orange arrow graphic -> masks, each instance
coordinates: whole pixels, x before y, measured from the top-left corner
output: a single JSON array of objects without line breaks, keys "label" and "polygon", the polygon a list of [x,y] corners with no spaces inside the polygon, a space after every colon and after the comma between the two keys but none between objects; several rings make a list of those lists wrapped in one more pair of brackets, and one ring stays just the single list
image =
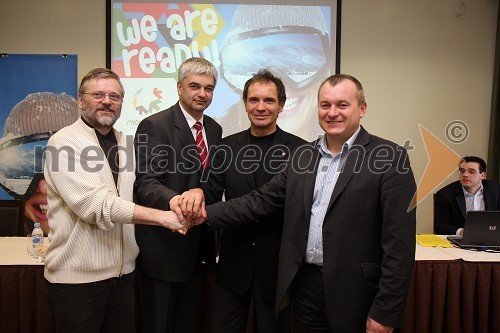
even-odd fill
[{"label": "orange arrow graphic", "polygon": [[419,123],[419,129],[424,142],[429,161],[410,205],[409,210],[410,211],[424,199],[440,184],[453,173],[457,171],[461,156],[459,155],[433,134],[422,125]]}]

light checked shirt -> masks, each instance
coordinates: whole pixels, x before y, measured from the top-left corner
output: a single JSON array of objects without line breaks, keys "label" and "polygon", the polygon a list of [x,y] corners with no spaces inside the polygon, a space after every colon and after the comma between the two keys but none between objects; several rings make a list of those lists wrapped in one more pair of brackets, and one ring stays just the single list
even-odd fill
[{"label": "light checked shirt", "polygon": [[305,256],[305,262],[322,266],[323,264],[323,243],[322,226],[329,205],[330,199],[339,176],[343,169],[348,153],[359,133],[360,126],[356,131],[344,144],[341,152],[334,156],[328,149],[326,136],[321,137],[316,146],[321,155],[316,175],[311,214],[308,237]]},{"label": "light checked shirt", "polygon": [[474,194],[470,194],[463,188],[464,195],[466,203],[466,210],[467,212],[472,211],[484,211],[485,209],[484,199],[483,192],[483,187],[481,184],[481,188]]}]

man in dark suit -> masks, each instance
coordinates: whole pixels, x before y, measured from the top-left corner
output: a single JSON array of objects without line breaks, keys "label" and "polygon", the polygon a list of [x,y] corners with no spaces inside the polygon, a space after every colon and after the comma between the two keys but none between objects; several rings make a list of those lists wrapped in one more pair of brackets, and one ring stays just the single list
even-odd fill
[{"label": "man in dark suit", "polygon": [[[137,165],[134,192],[137,203],[164,210],[175,209],[179,198],[178,194],[195,187],[200,187],[200,181],[207,158],[205,152],[213,145],[217,144],[222,135],[222,128],[211,118],[202,113],[210,105],[218,74],[214,66],[203,58],[190,58],[180,65],[177,87],[179,102],[170,108],[144,119],[138,126],[135,139]],[[203,226],[193,228],[184,238],[154,227],[142,226],[136,229],[136,239],[140,250],[138,265],[141,275],[142,307],[143,332],[196,332],[200,323],[202,284],[202,263],[209,255],[204,240],[213,240],[213,236],[203,230]],[[203,126],[198,127],[197,121]]]},{"label": "man in dark suit", "polygon": [[[257,191],[229,201],[208,206],[198,212],[213,228],[230,226],[257,220],[283,209],[285,213],[278,272],[276,299],[278,311],[293,301],[294,332],[391,332],[402,324],[407,293],[414,265],[416,210],[408,211],[416,186],[405,149],[389,141],[369,134],[359,123],[367,108],[361,83],[350,75],[336,74],[326,79],[320,87],[318,95],[318,120],[325,133],[318,141],[297,148],[285,169]],[[182,207],[193,204],[187,201]]]},{"label": "man in dark suit", "polygon": [[434,230],[436,234],[455,235],[462,235],[465,221],[466,213],[472,210],[500,210],[500,184],[492,181],[486,180],[486,164],[484,160],[475,156],[467,156],[461,159],[458,170],[460,179],[438,190],[434,196]]},{"label": "man in dark suit", "polygon": [[[224,230],[221,238],[219,258],[217,266],[213,313],[213,333],[236,332],[245,332],[251,300],[253,296],[256,328],[256,332],[289,332],[291,320],[290,311],[281,311],[279,318],[275,317],[275,299],[278,259],[283,223],[283,210],[262,219],[258,222]],[[227,200],[241,196],[259,188],[284,168],[293,150],[307,141],[282,130],[277,126],[278,115],[283,111],[286,100],[285,86],[282,81],[267,70],[261,70],[245,83],[243,91],[243,99],[247,115],[251,123],[250,128],[221,140],[220,145],[214,150],[210,180],[205,188],[205,197],[207,201],[220,201],[224,193]]]}]

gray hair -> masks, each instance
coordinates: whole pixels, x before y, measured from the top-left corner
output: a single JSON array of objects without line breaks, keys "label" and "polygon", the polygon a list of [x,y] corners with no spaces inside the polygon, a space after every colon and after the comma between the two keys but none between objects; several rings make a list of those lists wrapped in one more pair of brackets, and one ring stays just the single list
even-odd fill
[{"label": "gray hair", "polygon": [[178,82],[181,83],[184,81],[189,74],[194,74],[203,75],[203,74],[212,76],[214,79],[214,85],[217,83],[218,73],[214,65],[206,59],[198,57],[193,57],[186,60],[180,65],[178,73]]}]

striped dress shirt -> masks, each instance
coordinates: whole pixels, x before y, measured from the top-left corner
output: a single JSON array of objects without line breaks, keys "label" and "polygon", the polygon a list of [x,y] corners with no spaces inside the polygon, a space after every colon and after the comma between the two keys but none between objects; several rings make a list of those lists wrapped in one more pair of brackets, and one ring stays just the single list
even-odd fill
[{"label": "striped dress shirt", "polygon": [[341,152],[334,156],[328,149],[326,136],[323,136],[317,143],[317,148],[321,155],[317,171],[313,196],[313,202],[311,210],[311,214],[308,237],[305,256],[305,262],[317,265],[322,266],[323,262],[323,242],[322,229],[323,223],[329,204],[330,199],[338,178],[342,170],[350,148],[355,140],[360,130],[360,126],[356,131],[344,144]]}]

